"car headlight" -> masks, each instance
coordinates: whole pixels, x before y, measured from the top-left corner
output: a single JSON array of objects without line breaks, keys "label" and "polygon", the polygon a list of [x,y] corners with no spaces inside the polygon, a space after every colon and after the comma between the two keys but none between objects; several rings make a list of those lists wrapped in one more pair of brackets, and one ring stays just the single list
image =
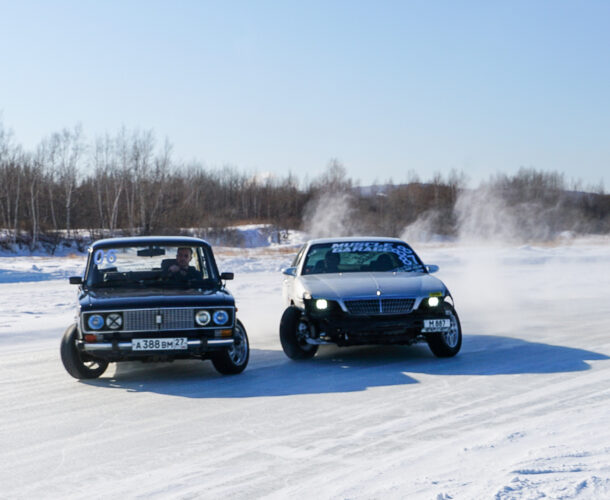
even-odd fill
[{"label": "car headlight", "polygon": [[210,321],[211,317],[210,313],[206,310],[201,310],[196,312],[195,316],[195,320],[196,322],[199,326],[203,326],[207,325]]},{"label": "car headlight", "polygon": [[107,327],[108,328],[112,330],[117,330],[121,328],[122,326],[123,321],[122,316],[120,313],[111,313],[106,316],[105,323]]},{"label": "car headlight", "polygon": [[89,328],[93,330],[97,330],[101,329],[104,325],[104,319],[101,315],[97,314],[93,314],[88,317],[87,324]]},{"label": "car headlight", "polygon": [[228,322],[229,318],[229,316],[227,312],[223,310],[219,310],[215,312],[214,311],[213,318],[214,322],[218,325],[223,325]]},{"label": "car headlight", "polygon": [[431,297],[429,298],[428,299],[428,305],[431,307],[436,307],[439,305],[439,301],[440,302],[438,297]]},{"label": "car headlight", "polygon": [[319,310],[326,310],[328,307],[328,301],[325,299],[317,299],[315,302],[315,307]]}]

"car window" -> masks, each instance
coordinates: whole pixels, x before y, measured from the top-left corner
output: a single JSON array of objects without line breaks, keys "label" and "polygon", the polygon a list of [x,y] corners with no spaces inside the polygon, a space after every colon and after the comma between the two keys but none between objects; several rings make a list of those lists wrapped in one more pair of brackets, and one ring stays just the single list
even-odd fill
[{"label": "car window", "polygon": [[362,272],[410,272],[423,270],[423,264],[412,249],[405,244],[393,242],[375,242],[359,241],[357,242],[341,242],[312,245],[306,257],[305,263],[302,274],[316,274]]},{"label": "car window", "polygon": [[298,267],[303,256],[305,251],[306,245],[303,245],[295,257],[292,262],[291,267]]}]

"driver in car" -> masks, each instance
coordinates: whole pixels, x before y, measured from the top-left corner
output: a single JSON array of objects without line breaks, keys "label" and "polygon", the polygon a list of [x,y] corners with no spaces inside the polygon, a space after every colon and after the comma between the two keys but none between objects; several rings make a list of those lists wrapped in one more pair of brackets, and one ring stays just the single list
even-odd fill
[{"label": "driver in car", "polygon": [[192,248],[188,247],[178,247],[175,260],[171,260],[163,265],[163,269],[165,277],[172,279],[188,280],[201,278],[201,274],[197,271],[195,267],[189,265],[190,261],[192,260],[193,252]]},{"label": "driver in car", "polygon": [[332,252],[332,250],[330,250],[325,253],[324,259],[317,262],[314,268],[314,273],[335,273],[339,272],[338,268],[340,261],[340,254]]}]

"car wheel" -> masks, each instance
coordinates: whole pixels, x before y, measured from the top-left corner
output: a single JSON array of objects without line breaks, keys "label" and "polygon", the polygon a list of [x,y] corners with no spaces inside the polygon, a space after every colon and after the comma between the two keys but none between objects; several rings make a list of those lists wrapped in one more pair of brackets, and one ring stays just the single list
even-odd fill
[{"label": "car wheel", "polygon": [[227,375],[240,374],[246,367],[249,360],[249,343],[246,331],[242,323],[237,319],[234,332],[234,344],[229,348],[213,355],[212,362],[217,371],[222,374]]},{"label": "car wheel", "polygon": [[67,372],[76,379],[90,379],[97,378],[102,375],[108,366],[108,361],[95,358],[85,353],[79,351],[76,345],[77,335],[77,330],[76,323],[67,329],[64,334],[61,343],[60,351],[62,362]]},{"label": "car wheel", "polygon": [[427,342],[429,347],[435,356],[440,357],[451,357],[456,355],[460,350],[462,342],[462,334],[460,322],[456,311],[451,305],[447,304],[445,305],[447,314],[451,322],[450,330],[448,332],[427,334]]},{"label": "car wheel", "polygon": [[309,324],[303,319],[301,311],[297,308],[293,306],[286,309],[281,319],[280,326],[280,339],[282,347],[286,355],[290,358],[296,360],[310,359],[315,355],[318,349],[317,345],[308,344],[306,341],[306,336],[309,330]]}]

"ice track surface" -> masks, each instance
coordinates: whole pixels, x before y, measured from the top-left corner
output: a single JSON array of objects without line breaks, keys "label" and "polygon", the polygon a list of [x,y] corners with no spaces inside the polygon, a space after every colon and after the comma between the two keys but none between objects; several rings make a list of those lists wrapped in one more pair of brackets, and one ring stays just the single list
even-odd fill
[{"label": "ice track surface", "polygon": [[67,284],[66,276],[79,273],[83,257],[0,257],[0,498],[316,498],[527,499],[610,498],[610,241],[589,239],[564,245],[507,247],[414,245],[425,262],[441,265],[440,276],[453,292],[465,335],[461,353],[453,359],[434,359],[427,346],[397,347],[322,348],[310,362],[296,363],[283,356],[277,334],[282,309],[280,268],[289,265],[290,253],[268,249],[241,251],[217,249],[221,269],[237,273],[229,287],[238,301],[239,315],[248,330],[252,349],[249,367],[241,376],[220,377],[209,362],[177,362],[169,364],[112,364],[101,379],[79,383],[65,372],[58,355],[61,333],[73,319],[76,288]]}]

